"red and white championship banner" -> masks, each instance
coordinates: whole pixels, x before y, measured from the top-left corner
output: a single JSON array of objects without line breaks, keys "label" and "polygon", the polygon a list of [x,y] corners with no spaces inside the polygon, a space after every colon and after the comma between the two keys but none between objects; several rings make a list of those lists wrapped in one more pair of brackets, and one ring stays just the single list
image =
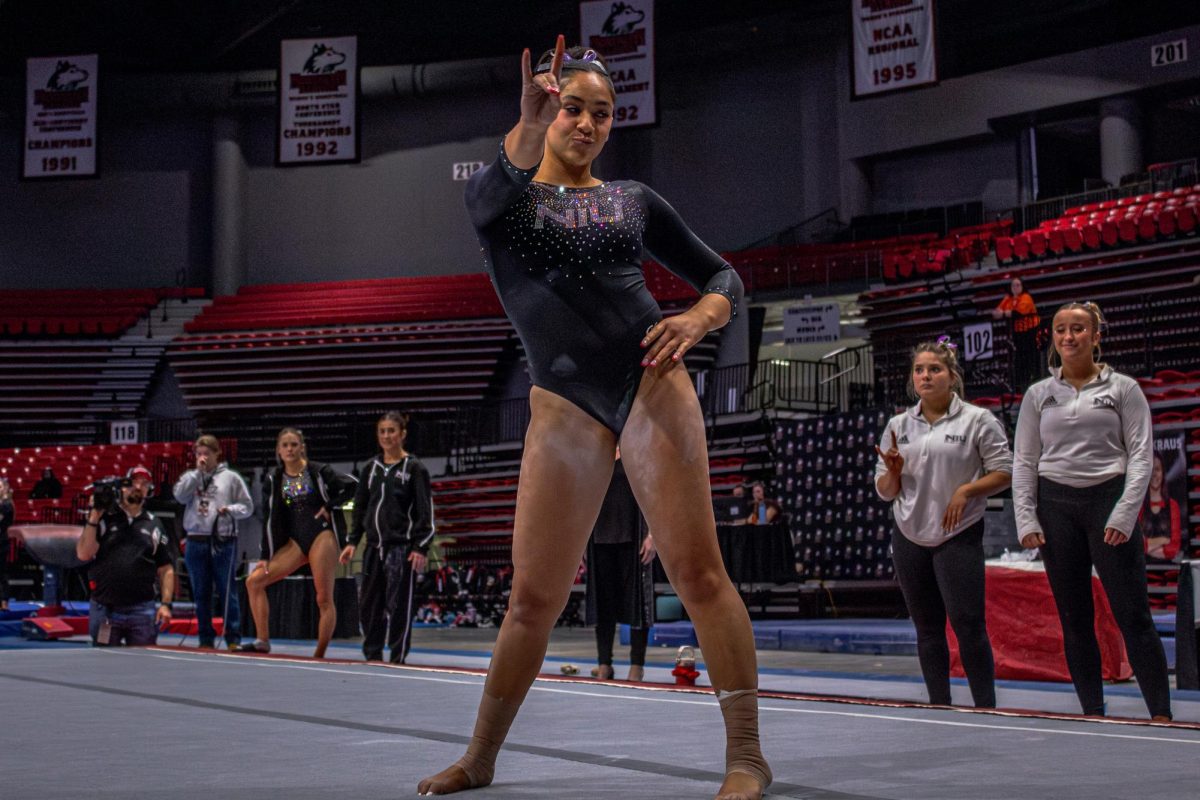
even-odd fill
[{"label": "red and white championship banner", "polygon": [[653,0],[630,0],[623,2],[608,0],[580,2],[581,43],[604,57],[617,94],[613,123],[614,127],[630,127],[656,123],[656,98],[654,68],[654,13]]},{"label": "red and white championship banner", "polygon": [[359,144],[357,36],[280,41],[279,118],[277,141],[277,164],[284,165],[348,162],[359,161]]},{"label": "red and white championship banner", "polygon": [[850,0],[852,8],[853,46],[853,96],[857,98],[902,89],[912,88],[937,82],[934,0]]},{"label": "red and white championship banner", "polygon": [[98,55],[92,54],[26,59],[26,80],[25,132],[22,165],[22,178],[94,177],[97,173],[96,123],[97,111]]}]

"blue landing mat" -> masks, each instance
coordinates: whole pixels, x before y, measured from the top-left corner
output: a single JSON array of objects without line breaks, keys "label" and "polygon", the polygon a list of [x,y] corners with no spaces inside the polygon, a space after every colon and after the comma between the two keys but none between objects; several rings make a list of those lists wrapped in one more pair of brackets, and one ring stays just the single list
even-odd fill
[{"label": "blue landing mat", "polygon": [[[916,655],[916,632],[910,620],[849,619],[836,620],[757,621],[753,623],[756,649],[811,652],[875,655]],[[674,647],[686,645],[698,646],[692,623],[684,621],[658,624],[651,629],[650,646]],[[1169,666],[1173,669],[1175,657],[1174,612],[1155,614],[1155,622],[1163,643]],[[621,644],[629,645],[629,631],[627,626],[620,626]]]},{"label": "blue landing mat", "polygon": [[[20,637],[22,620],[28,617],[33,616],[45,605],[39,602],[20,602],[12,601],[8,610],[0,611],[0,638],[13,637]],[[68,601],[63,604],[67,615],[72,616],[88,616],[88,602]]]},{"label": "blue landing mat", "polygon": [[[916,655],[916,633],[910,620],[797,620],[760,622],[753,623],[756,649],[889,655]],[[650,644],[654,646],[677,647],[684,645],[698,645],[694,630],[690,621],[656,624],[651,631]],[[628,629],[622,625],[621,642],[628,645]]]}]

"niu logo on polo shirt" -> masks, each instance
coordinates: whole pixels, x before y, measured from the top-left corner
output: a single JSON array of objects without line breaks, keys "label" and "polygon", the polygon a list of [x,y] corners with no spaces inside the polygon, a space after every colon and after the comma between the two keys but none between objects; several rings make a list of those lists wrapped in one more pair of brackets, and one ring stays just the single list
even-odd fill
[{"label": "niu logo on polo shirt", "polygon": [[1092,405],[1093,408],[1102,408],[1115,409],[1115,401],[1111,396],[1105,395],[1099,395],[1093,398]]},{"label": "niu logo on polo shirt", "polygon": [[950,443],[963,444],[967,441],[965,435],[953,434],[945,434],[945,443]]},{"label": "niu logo on polo shirt", "polygon": [[1057,406],[1058,402],[1055,396],[1051,395],[1043,402],[1042,408],[1043,410],[1047,408]]}]

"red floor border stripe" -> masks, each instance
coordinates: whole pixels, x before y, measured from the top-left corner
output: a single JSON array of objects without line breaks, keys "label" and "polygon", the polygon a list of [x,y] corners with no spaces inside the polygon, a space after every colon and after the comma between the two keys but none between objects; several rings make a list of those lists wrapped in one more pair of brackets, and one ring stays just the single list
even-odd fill
[{"label": "red floor border stripe", "polygon": [[[968,714],[1014,718],[1176,729],[1200,730],[1200,722],[1175,721],[1161,722],[1140,718],[1104,717],[1029,709],[982,709],[960,706],[945,706],[909,701],[867,698],[841,695],[760,690],[759,699],[828,703],[883,708],[910,709],[928,709]],[[433,666],[368,662],[356,659],[319,658],[278,653],[263,654],[230,652],[169,645],[155,645],[140,649],[195,655],[247,659],[256,659],[402,670],[419,672],[481,676],[487,674],[487,669],[450,666]],[[545,683],[562,683],[637,689],[643,691],[714,696],[712,688],[656,683],[605,680],[589,677],[541,673],[536,680]]]}]

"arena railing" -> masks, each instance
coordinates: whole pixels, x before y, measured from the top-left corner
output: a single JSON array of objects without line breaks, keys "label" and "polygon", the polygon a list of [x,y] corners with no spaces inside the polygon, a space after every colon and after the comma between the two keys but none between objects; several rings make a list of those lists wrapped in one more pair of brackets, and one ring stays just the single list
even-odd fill
[{"label": "arena railing", "polygon": [[1043,200],[1012,208],[1013,234],[1036,228],[1043,222],[1062,217],[1068,209],[1087,204],[1097,203],[1193,185],[1198,181],[1196,158],[1182,160],[1153,165],[1146,172],[1131,176],[1119,186],[1100,189]]}]

